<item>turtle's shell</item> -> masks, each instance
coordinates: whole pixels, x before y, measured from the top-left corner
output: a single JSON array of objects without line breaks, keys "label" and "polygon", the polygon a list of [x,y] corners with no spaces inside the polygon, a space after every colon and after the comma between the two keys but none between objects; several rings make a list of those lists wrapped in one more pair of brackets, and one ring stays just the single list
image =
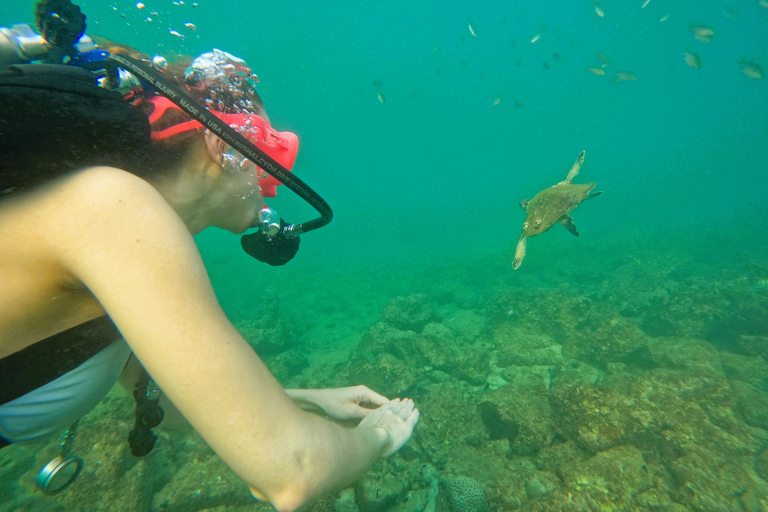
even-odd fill
[{"label": "turtle's shell", "polygon": [[574,184],[570,183],[559,183],[538,193],[527,205],[527,215],[524,227],[524,236],[535,236],[549,229],[558,219],[572,210],[584,199],[595,186],[595,183]]}]

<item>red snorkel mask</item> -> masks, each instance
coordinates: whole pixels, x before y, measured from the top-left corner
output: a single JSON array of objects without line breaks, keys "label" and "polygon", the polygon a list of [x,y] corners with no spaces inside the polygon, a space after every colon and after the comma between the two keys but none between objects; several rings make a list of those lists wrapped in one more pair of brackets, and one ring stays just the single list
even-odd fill
[{"label": "red snorkel mask", "polygon": [[[231,127],[235,129],[261,150],[289,171],[292,169],[298,152],[298,136],[291,132],[278,132],[271,127],[270,123],[258,115],[251,113],[226,113],[213,110],[208,110],[213,114]],[[184,132],[205,127],[199,121],[191,120],[162,130],[151,132],[152,140],[162,140]],[[155,124],[164,114],[169,109],[183,110],[167,98],[162,96],[154,96],[149,101],[154,105],[154,109],[149,118],[150,125]],[[278,180],[259,168],[259,184],[262,197],[276,197],[276,187],[283,184]]]}]

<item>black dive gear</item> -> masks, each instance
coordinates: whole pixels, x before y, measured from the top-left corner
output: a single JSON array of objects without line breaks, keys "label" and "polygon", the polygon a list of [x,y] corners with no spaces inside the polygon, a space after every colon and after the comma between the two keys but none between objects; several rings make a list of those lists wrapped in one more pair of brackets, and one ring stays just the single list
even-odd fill
[{"label": "black dive gear", "polygon": [[120,338],[120,333],[109,317],[104,315],[56,334],[1,359],[0,360],[0,405],[16,399],[52,381],[73,370],[83,363]]},{"label": "black dive gear", "polygon": [[157,438],[151,429],[157,427],[162,421],[164,417],[164,411],[159,405],[160,390],[151,379],[144,369],[133,392],[136,404],[134,429],[130,432],[128,437],[131,453],[136,457],[143,457],[152,451]]},{"label": "black dive gear", "polygon": [[29,189],[75,169],[102,165],[115,167],[138,173],[148,168],[151,163],[151,131],[146,115],[127,101],[119,93],[97,86],[97,75],[87,70],[72,66],[45,64],[16,64],[0,72],[0,180],[0,193]]},{"label": "black dive gear", "polygon": [[85,17],[82,13],[79,6],[72,4],[70,0],[43,0],[36,3],[35,9],[36,25],[41,35],[53,48],[49,54],[48,63],[61,63],[63,58],[73,51],[73,47],[84,33],[86,28]]},{"label": "black dive gear", "polygon": [[246,253],[258,260],[273,266],[282,266],[293,258],[299,249],[300,239],[298,236],[288,237],[284,234],[284,230],[288,226],[283,219],[280,219],[280,229],[275,235],[270,235],[262,229],[255,233],[244,235],[241,239],[241,244]]}]

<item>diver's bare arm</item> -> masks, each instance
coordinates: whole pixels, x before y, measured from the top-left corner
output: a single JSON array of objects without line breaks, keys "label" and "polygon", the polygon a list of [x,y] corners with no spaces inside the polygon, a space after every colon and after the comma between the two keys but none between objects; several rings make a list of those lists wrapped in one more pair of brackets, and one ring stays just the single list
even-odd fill
[{"label": "diver's bare arm", "polygon": [[120,330],[143,365],[197,431],[235,472],[280,510],[292,510],[323,493],[344,486],[360,476],[375,459],[388,449],[388,434],[383,428],[346,429],[297,408],[243,338],[239,335],[219,307],[194,241],[183,222],[151,185],[124,172],[108,168],[91,169],[66,182],[58,194],[59,211],[48,212],[51,224],[50,241],[62,256],[62,263],[93,292]]}]

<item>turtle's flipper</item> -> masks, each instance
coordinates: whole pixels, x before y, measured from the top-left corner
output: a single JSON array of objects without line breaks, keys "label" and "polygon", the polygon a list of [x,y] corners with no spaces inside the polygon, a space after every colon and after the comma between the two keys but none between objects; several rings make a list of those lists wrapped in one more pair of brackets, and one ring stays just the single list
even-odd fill
[{"label": "turtle's flipper", "polygon": [[565,214],[559,218],[558,221],[561,224],[570,232],[574,235],[578,237],[580,236],[574,223],[572,218],[567,214]]},{"label": "turtle's flipper", "polygon": [[526,200],[522,200],[519,204],[521,208],[525,211],[527,211],[528,205],[530,203],[531,199],[527,199]]},{"label": "turtle's flipper", "polygon": [[526,236],[524,232],[520,238],[517,245],[514,258],[513,265],[513,269],[517,269],[520,265],[525,255],[526,249]]},{"label": "turtle's flipper", "polygon": [[582,166],[585,155],[585,151],[582,151],[574,164],[568,174],[564,182],[570,184],[574,178],[578,175],[581,166]]},{"label": "turtle's flipper", "polygon": [[598,191],[600,192],[595,192],[590,194],[583,199],[582,201],[584,201],[593,198],[602,194],[602,191]]}]

